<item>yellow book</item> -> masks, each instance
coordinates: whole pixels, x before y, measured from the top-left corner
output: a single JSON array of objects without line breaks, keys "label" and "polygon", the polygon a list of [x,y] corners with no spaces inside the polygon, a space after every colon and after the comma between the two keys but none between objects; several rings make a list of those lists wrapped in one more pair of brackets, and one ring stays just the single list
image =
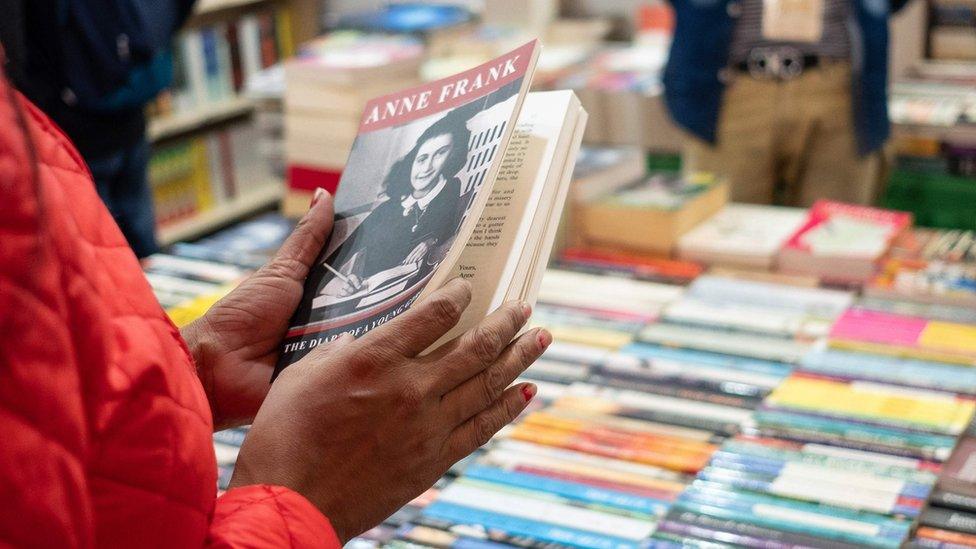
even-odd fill
[{"label": "yellow book", "polygon": [[210,179],[210,166],[208,158],[208,150],[204,141],[198,138],[193,140],[190,152],[194,168],[191,176],[189,182],[194,194],[195,199],[196,211],[204,211],[212,209],[216,203],[216,199]]},{"label": "yellow book", "polygon": [[545,328],[552,334],[555,341],[573,343],[612,350],[618,350],[628,344],[633,342],[634,336],[628,333],[605,329],[589,327],[548,324],[544,322],[536,324]]},{"label": "yellow book", "polygon": [[285,59],[294,56],[295,50],[295,43],[292,30],[292,9],[288,6],[282,6],[276,10],[274,18],[275,20],[277,44],[279,52],[279,59]]},{"label": "yellow book", "polygon": [[844,416],[912,427],[918,427],[954,434],[962,432],[970,422],[976,405],[971,401],[959,399],[946,394],[865,382],[848,382],[793,376],[786,380],[766,398],[766,403],[775,406],[834,416]]},{"label": "yellow book", "polygon": [[930,321],[919,336],[919,344],[924,347],[949,350],[976,356],[976,326],[938,321]]},{"label": "yellow book", "polygon": [[202,316],[218,301],[232,290],[236,286],[232,285],[227,285],[219,291],[212,294],[203,295],[166,310],[169,317],[179,329],[191,323]]}]

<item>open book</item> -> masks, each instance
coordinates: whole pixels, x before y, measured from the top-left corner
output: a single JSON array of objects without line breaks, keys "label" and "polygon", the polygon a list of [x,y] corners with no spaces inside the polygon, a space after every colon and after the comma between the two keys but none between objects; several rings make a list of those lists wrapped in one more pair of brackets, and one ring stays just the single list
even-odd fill
[{"label": "open book", "polygon": [[551,250],[587,116],[572,91],[528,92],[539,48],[535,40],[485,64],[454,76],[369,101],[335,198],[336,226],[307,278],[302,299],[285,338],[276,374],[317,346],[349,333],[357,337],[392,319],[456,276],[469,279],[475,289],[472,301],[455,330],[445,336],[444,342],[464,332],[505,301],[521,298],[533,303]]}]

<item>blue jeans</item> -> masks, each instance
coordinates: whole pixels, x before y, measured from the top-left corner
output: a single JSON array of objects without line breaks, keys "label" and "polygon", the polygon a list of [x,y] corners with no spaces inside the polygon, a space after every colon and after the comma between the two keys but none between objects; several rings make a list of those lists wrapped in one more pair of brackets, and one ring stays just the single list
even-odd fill
[{"label": "blue jeans", "polygon": [[149,144],[144,139],[135,145],[100,158],[86,159],[95,182],[97,191],[122,231],[130,246],[138,257],[142,258],[158,251],[158,246],[155,235],[155,220],[151,193],[148,181]]}]

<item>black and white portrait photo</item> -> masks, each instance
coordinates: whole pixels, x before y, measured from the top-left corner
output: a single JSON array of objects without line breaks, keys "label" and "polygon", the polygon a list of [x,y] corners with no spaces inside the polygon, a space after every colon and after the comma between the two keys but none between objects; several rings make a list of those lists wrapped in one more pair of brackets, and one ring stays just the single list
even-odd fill
[{"label": "black and white portrait photo", "polygon": [[348,165],[358,167],[357,173],[344,173],[336,204],[337,220],[332,238],[310,276],[320,279],[315,296],[301,305],[312,317],[335,319],[394,302],[422,287],[446,256],[495,156],[500,151],[499,147],[518,87],[510,84],[475,102],[398,126],[360,135],[356,142]]}]

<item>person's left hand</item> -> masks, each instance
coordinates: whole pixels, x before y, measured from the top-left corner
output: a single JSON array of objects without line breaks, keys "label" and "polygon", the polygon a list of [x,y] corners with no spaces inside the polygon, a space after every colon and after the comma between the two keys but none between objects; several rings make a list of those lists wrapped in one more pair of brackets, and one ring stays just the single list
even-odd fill
[{"label": "person's left hand", "polygon": [[417,263],[423,260],[429,250],[429,246],[426,241],[418,244],[404,260],[403,263],[405,265]]},{"label": "person's left hand", "polygon": [[305,278],[332,230],[334,210],[332,196],[323,191],[272,260],[244,281],[241,285],[215,304],[204,316],[181,330],[196,364],[197,373],[208,397],[216,430],[251,423],[270,387],[270,380],[289,321],[301,299]]}]

